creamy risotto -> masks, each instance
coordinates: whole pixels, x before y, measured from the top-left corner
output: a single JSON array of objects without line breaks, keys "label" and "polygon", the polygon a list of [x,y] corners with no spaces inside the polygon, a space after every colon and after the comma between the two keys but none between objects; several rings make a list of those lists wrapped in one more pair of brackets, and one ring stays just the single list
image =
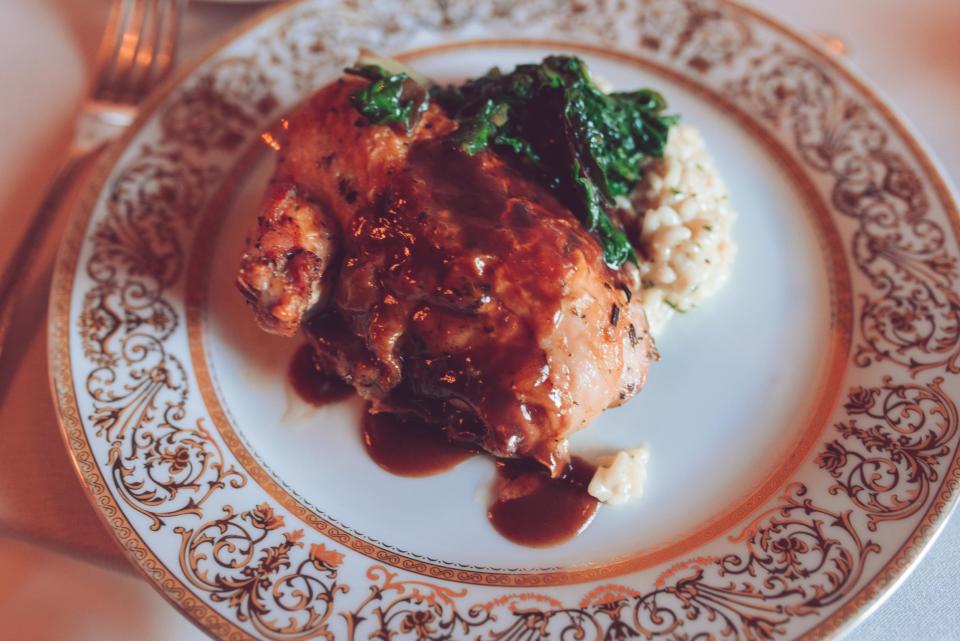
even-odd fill
[{"label": "creamy risotto", "polygon": [[678,124],[671,129],[663,158],[649,162],[624,220],[641,255],[641,299],[654,337],[658,336],[673,315],[691,310],[719,289],[730,273],[736,250],[731,234],[735,215],[728,192],[719,175],[698,131],[690,125]]}]

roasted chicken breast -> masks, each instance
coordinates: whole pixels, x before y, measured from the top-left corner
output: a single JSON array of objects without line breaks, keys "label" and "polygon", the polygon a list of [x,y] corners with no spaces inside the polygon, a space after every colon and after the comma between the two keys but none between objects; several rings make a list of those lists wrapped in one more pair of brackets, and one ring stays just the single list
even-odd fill
[{"label": "roasted chicken breast", "polygon": [[621,403],[643,387],[653,349],[643,311],[631,293],[631,267],[612,270],[605,264],[599,243],[549,190],[522,175],[496,154],[486,150],[471,156],[452,147],[447,138],[457,125],[432,104],[412,130],[371,124],[352,107],[349,96],[367,81],[348,77],[325,87],[288,119],[275,178],[237,280],[265,330],[288,336],[302,327],[315,345],[319,362],[356,387],[375,412],[411,412],[442,425],[452,438],[471,441],[498,457],[531,457],[558,474],[567,462],[567,437],[607,408]]}]

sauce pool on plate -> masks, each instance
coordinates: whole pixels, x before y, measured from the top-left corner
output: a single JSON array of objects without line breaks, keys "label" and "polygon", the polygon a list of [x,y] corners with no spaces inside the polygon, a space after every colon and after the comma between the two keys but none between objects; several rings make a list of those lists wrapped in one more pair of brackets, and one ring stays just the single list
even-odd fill
[{"label": "sauce pool on plate", "polygon": [[[550,478],[543,466],[530,460],[516,459],[500,459],[496,461],[497,475],[488,512],[488,520],[500,534],[514,543],[534,547],[557,545],[576,536],[588,526],[596,514],[599,502],[586,491],[596,467],[576,456],[558,478]],[[375,414],[365,411],[362,421],[362,439],[367,453],[376,464],[392,474],[409,477],[429,476],[447,471],[481,452],[467,444],[451,441],[444,429],[426,422],[412,414],[384,413]],[[336,377],[317,368],[312,347],[304,344],[296,351],[289,368],[289,377],[292,387],[305,402],[318,407],[344,399],[353,394],[353,388]]]},{"label": "sauce pool on plate", "polygon": [[410,414],[366,413],[362,424],[364,444],[369,455],[380,467],[396,475],[416,477],[433,475],[450,469],[478,453],[466,446],[452,443],[440,427],[428,424]]},{"label": "sauce pool on plate", "polygon": [[498,460],[497,465],[497,477],[493,501],[488,511],[488,518],[497,531],[506,538],[516,543],[532,547],[544,547],[558,544],[572,538],[584,530],[596,514],[600,502],[588,494],[587,489],[595,470],[594,466],[575,456],[562,475],[551,479],[540,465],[523,460]]}]

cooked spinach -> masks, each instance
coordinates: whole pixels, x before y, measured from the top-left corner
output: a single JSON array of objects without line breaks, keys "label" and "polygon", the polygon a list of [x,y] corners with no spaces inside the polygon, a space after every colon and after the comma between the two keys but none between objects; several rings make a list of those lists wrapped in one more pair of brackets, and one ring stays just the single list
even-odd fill
[{"label": "cooked spinach", "polygon": [[346,73],[366,78],[372,82],[351,95],[351,101],[354,107],[372,123],[397,126],[401,125],[408,131],[413,128],[427,107],[426,92],[422,86],[402,72],[392,74],[379,65],[364,65],[345,69]]},{"label": "cooked spinach", "polygon": [[636,260],[635,251],[621,228],[608,216],[618,196],[627,196],[641,177],[643,159],[662,156],[669,129],[678,118],[662,114],[667,105],[660,94],[649,89],[605,94],[592,82],[585,64],[577,57],[550,56],[538,64],[519,65],[509,74],[496,69],[463,85],[433,89],[432,97],[460,126],[454,137],[464,153],[474,154],[488,147],[511,158],[555,192],[601,240],[606,262],[617,267],[628,259]]},{"label": "cooked spinach", "polygon": [[[460,86],[432,87],[431,96],[459,126],[452,140],[465,153],[473,155],[487,148],[505,156],[554,192],[600,240],[606,263],[617,268],[627,260],[638,258],[624,231],[610,216],[618,197],[627,196],[641,177],[643,159],[662,156],[670,128],[678,117],[662,114],[667,105],[661,95],[652,89],[605,94],[592,82],[585,64],[576,57],[550,56],[538,64],[519,65],[510,74],[495,69]],[[410,131],[428,105],[423,87],[403,73],[391,73],[377,65],[362,65],[345,71],[370,79],[371,83],[351,96],[354,106],[374,124],[404,125]]]}]

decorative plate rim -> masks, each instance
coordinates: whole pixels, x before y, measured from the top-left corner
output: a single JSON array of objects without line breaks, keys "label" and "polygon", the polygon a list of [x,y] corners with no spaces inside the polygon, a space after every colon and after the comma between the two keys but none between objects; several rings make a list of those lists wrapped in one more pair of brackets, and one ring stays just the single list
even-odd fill
[{"label": "decorative plate rim", "polygon": [[[70,427],[68,420],[79,422],[72,380],[60,378],[60,372],[69,370],[70,354],[59,341],[70,332],[70,296],[85,231],[110,174],[131,142],[156,115],[160,107],[173,91],[227,46],[277,15],[286,12],[299,2],[295,0],[273,6],[244,21],[214,43],[196,60],[185,66],[153,93],[143,106],[134,123],[99,161],[72,214],[56,259],[49,306],[48,340],[49,382],[57,410],[58,423],[73,466],[92,505],[137,570],[175,607],[207,633],[232,632],[248,637],[248,632],[191,593],[185,585],[168,570],[118,509],[112,519],[107,513],[115,500],[110,494],[97,496],[96,483],[103,481],[99,468],[93,463],[93,478],[83,471],[84,462],[73,442],[82,427]],[[946,469],[942,483],[919,521],[896,551],[865,584],[857,588],[839,608],[819,621],[799,638],[812,639],[847,630],[877,608],[909,574],[939,535],[960,500],[956,492],[960,478],[960,456],[955,455]],[[960,244],[960,212],[955,191],[940,163],[927,149],[912,126],[877,90],[817,41],[754,8],[733,0],[717,1],[753,18],[810,51],[870,101],[870,105],[904,142],[912,159],[918,162],[938,201],[942,205],[955,239]]]}]

